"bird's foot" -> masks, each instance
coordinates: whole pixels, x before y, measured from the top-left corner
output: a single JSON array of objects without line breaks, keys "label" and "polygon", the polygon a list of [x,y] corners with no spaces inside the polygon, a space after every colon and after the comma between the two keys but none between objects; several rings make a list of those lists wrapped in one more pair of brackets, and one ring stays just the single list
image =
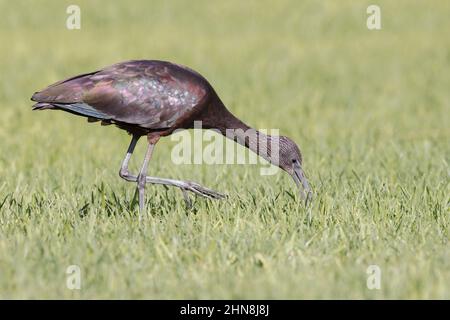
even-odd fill
[{"label": "bird's foot", "polygon": [[147,183],[167,185],[168,186],[173,186],[177,187],[181,189],[183,193],[184,199],[188,208],[192,207],[192,202],[189,197],[188,192],[192,192],[197,195],[210,199],[222,199],[226,197],[226,195],[202,186],[197,183],[190,181],[184,181],[172,179],[153,177],[147,176],[146,181]]},{"label": "bird's foot", "polygon": [[[178,187],[182,190],[183,194],[187,207],[191,207],[192,203],[187,192],[192,192],[197,195],[210,199],[222,199],[227,197],[226,195],[202,186],[197,183],[190,181],[184,181],[172,179],[162,178],[156,177],[146,176],[146,183],[155,184]],[[121,171],[121,177],[127,181],[133,182],[137,182],[138,178],[134,175],[129,174]]]},{"label": "bird's foot", "polygon": [[205,197],[209,199],[219,199],[226,198],[226,195],[207,188],[200,185],[194,182],[188,181],[181,181],[184,186],[180,186],[181,191],[182,190],[185,202],[188,209],[192,208],[192,202],[188,194],[188,191],[192,192],[200,196]]},{"label": "bird's foot", "polygon": [[226,198],[226,195],[202,186],[197,183],[189,181],[183,181],[181,186],[180,187],[183,191],[186,200],[186,191],[189,191],[201,196],[211,199],[221,199]]}]

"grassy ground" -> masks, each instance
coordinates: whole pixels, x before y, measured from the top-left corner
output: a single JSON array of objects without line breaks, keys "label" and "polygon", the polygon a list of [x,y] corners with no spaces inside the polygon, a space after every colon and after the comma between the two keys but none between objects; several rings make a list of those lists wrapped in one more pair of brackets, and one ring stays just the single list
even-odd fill
[{"label": "grassy ground", "polygon": [[[71,31],[65,29],[66,7],[75,1],[0,1],[0,35],[2,46],[0,53],[0,298],[412,298],[450,298],[449,199],[449,139],[450,37],[449,3],[444,1],[376,1],[382,9],[382,31],[369,31],[366,26],[366,7],[374,1],[202,1],[143,1],[137,2],[81,1],[82,29]],[[175,166],[169,159],[173,143],[167,138],[158,145],[150,170],[153,175],[193,180],[231,195],[227,201],[217,202],[197,199],[194,210],[186,211],[181,192],[160,187],[148,187],[148,216],[140,227],[132,203],[134,186],[119,179],[117,172],[130,137],[112,127],[103,127],[62,112],[31,112],[29,98],[34,91],[62,78],[132,58],[164,59],[191,66],[209,79],[231,111],[256,128],[276,128],[299,143],[304,154],[306,170],[315,192],[315,202],[308,210],[300,203],[292,180],[284,174],[260,177],[258,165]],[[73,291],[66,288],[66,267],[76,264],[81,268],[82,289]],[[382,273],[380,290],[369,290],[366,285],[368,265],[378,265]],[[139,165],[145,148],[142,141],[132,162],[134,169]]]}]

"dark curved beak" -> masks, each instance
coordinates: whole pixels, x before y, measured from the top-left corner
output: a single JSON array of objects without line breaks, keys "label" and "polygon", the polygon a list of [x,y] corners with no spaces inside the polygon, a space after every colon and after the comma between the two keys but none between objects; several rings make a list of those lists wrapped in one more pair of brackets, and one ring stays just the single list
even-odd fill
[{"label": "dark curved beak", "polygon": [[306,205],[307,204],[312,200],[312,191],[307,180],[303,170],[299,162],[297,161],[293,163],[293,172],[292,176],[294,180],[298,187],[299,187],[301,196],[305,201]]}]

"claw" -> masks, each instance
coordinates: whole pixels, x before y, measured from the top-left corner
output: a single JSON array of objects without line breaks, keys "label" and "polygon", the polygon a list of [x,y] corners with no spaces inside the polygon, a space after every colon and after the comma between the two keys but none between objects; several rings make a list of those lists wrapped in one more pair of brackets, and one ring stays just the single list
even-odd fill
[{"label": "claw", "polygon": [[192,202],[188,194],[186,189],[182,188],[181,188],[185,202],[187,209],[191,209],[192,207]]}]

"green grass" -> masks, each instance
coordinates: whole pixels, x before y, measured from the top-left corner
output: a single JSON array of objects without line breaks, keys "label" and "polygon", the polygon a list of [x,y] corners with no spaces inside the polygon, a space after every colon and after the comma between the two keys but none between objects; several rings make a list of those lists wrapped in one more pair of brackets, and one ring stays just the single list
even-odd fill
[{"label": "green grass", "polygon": [[[449,3],[444,1],[376,1],[382,9],[382,31],[369,31],[366,27],[366,7],[374,1],[160,1],[118,2],[98,1],[77,1],[82,11],[82,30],[70,31],[65,28],[66,7],[75,1],[0,1],[0,35],[2,46],[0,53],[0,298],[289,298],[389,298],[450,298],[449,195],[450,37]],[[186,211],[180,191],[157,186],[148,188],[148,214],[140,227],[133,202],[134,186],[119,179],[118,170],[130,137],[113,127],[103,127],[63,112],[31,112],[29,98],[33,92],[63,78],[133,58],[162,59],[188,65],[207,77],[232,112],[255,128],[276,128],[299,143],[315,196],[314,204],[306,210],[299,200],[292,179],[284,174],[260,177],[258,165],[174,166],[169,159],[173,142],[166,138],[158,144],[150,169],[152,175],[192,180],[229,194],[229,199],[218,203],[197,198],[194,210]],[[74,292],[66,288],[66,267],[76,264],[82,269],[82,289]],[[368,290],[366,268],[375,263],[382,271],[381,290]],[[145,148],[142,141],[132,162],[134,169],[139,165]]]}]

